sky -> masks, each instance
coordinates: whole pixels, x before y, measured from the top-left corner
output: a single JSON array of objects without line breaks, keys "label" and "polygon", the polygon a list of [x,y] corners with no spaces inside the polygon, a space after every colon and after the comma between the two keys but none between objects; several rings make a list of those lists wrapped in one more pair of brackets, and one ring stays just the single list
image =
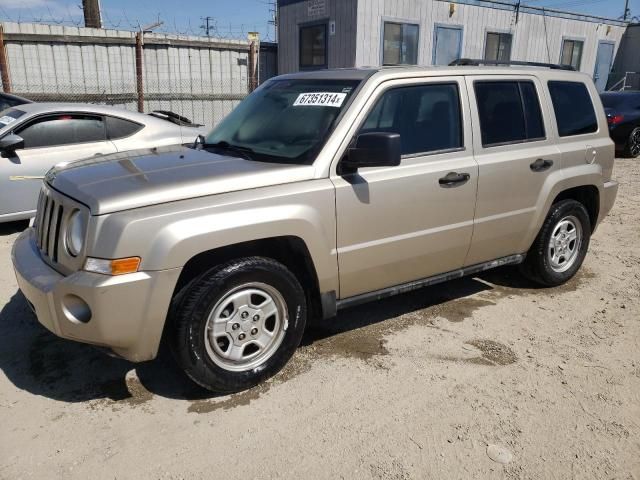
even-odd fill
[{"label": "sky", "polygon": [[[204,23],[203,17],[212,17],[210,34],[215,37],[234,38],[246,38],[248,31],[258,31],[264,40],[274,40],[274,27],[268,23],[271,18],[272,0],[100,0],[104,27],[130,30],[156,22],[159,18],[164,24],[156,30],[161,32],[197,35],[203,35],[204,31],[201,27]],[[19,21],[26,22],[33,21],[82,26],[81,0],[0,0],[0,20]],[[614,18],[619,18],[623,13],[625,0],[521,0],[525,4]],[[640,0],[628,0],[632,15],[640,17]],[[507,0],[514,3],[518,0]]]}]

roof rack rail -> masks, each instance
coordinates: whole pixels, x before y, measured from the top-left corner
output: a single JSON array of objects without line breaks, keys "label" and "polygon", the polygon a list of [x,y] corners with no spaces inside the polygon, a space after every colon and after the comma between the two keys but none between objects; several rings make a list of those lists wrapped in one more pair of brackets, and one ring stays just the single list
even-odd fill
[{"label": "roof rack rail", "polygon": [[453,66],[473,66],[488,65],[503,66],[501,65],[510,66],[525,66],[540,67],[558,70],[576,71],[576,70],[573,66],[538,62],[514,61],[485,60],[481,59],[475,59],[462,58],[455,60],[448,65]]}]

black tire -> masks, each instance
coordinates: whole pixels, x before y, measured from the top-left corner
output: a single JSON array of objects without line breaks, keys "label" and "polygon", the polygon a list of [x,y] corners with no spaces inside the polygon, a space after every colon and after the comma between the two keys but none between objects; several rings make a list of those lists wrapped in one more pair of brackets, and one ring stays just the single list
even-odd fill
[{"label": "black tire", "polygon": [[[563,200],[553,205],[539,233],[529,251],[524,262],[521,266],[521,271],[524,276],[538,284],[548,287],[553,287],[563,284],[573,277],[581,267],[587,252],[589,245],[592,228],[588,213],[583,204],[574,200]],[[568,218],[575,219],[580,223],[581,233],[581,240],[572,263],[565,271],[558,271],[552,267],[552,263],[548,249],[552,236],[561,222]]]},{"label": "black tire", "polygon": [[636,127],[630,134],[627,142],[624,149],[624,156],[628,158],[636,158],[640,156],[640,127]]},{"label": "black tire", "polygon": [[[175,297],[171,307],[170,320],[171,335],[169,340],[172,351],[178,364],[193,381],[205,388],[218,393],[227,394],[251,388],[280,371],[291,357],[300,343],[306,323],[307,309],[304,291],[295,276],[283,265],[271,259],[260,257],[250,257],[229,262],[213,268],[191,281]],[[244,285],[257,282],[267,285],[279,292],[288,312],[288,327],[283,327],[284,335],[277,349],[262,363],[244,371],[233,371],[223,368],[214,361],[209,353],[213,347],[206,345],[205,332],[209,316],[213,308],[235,289]]]}]

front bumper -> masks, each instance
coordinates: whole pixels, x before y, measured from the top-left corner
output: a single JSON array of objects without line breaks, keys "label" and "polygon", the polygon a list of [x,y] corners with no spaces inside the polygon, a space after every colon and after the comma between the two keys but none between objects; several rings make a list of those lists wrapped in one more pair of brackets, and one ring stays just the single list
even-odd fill
[{"label": "front bumper", "polygon": [[153,359],[157,353],[169,306],[181,269],[141,272],[118,276],[109,276],[83,271],[79,271],[65,277],[50,267],[41,257],[35,242],[34,230],[30,227],[18,237],[12,249],[12,259],[19,287],[34,309],[40,323],[55,334],[64,338],[110,348],[119,356],[135,362]]}]

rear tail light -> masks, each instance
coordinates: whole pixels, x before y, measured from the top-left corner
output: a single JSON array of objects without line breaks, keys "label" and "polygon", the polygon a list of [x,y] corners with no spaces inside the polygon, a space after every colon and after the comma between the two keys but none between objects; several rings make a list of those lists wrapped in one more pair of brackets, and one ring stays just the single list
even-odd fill
[{"label": "rear tail light", "polygon": [[616,125],[622,123],[624,119],[624,115],[610,115],[607,117],[607,121],[609,125]]}]

